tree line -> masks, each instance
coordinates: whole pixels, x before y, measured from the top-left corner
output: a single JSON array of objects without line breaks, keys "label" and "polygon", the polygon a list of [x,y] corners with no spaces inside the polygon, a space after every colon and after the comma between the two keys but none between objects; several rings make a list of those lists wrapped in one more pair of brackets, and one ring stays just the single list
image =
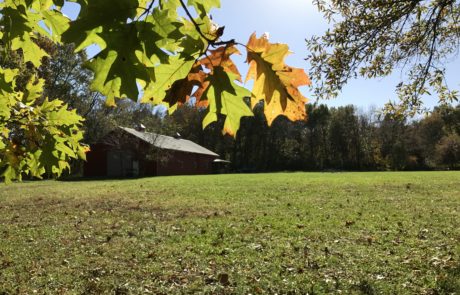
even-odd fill
[{"label": "tree line", "polygon": [[207,147],[231,162],[229,170],[237,172],[296,171],[331,171],[410,170],[452,169],[460,168],[460,105],[439,107],[422,119],[410,121],[395,119],[387,115],[379,115],[374,112],[360,113],[355,106],[332,107],[310,104],[306,105],[308,120],[293,122],[281,117],[276,120],[269,128],[263,114],[263,103],[256,108],[254,117],[244,119],[235,139],[220,134],[222,121],[203,130],[200,124],[203,114],[202,110],[189,107],[183,107],[171,116],[166,117],[161,121],[165,131],[178,132],[184,137]]},{"label": "tree line", "polygon": [[[284,117],[277,118],[269,127],[263,112],[264,104],[260,103],[254,110],[254,117],[247,117],[242,120],[240,129],[235,138],[222,133],[225,117],[203,129],[201,123],[206,113],[204,109],[184,105],[171,115],[155,110],[148,106],[125,101],[117,108],[105,108],[105,116],[96,115],[102,110],[95,109],[94,119],[86,121],[86,134],[87,142],[97,142],[98,138],[118,126],[134,127],[140,124],[146,125],[148,131],[174,136],[178,133],[184,138],[191,140],[219,154],[221,158],[231,161],[226,170],[230,172],[308,171],[363,171],[455,169],[460,168],[460,105],[437,107],[423,118],[415,120],[406,120],[382,114],[377,111],[361,112],[355,106],[329,107],[323,104],[306,104],[307,120],[293,122]],[[96,123],[98,127],[90,125]]]}]

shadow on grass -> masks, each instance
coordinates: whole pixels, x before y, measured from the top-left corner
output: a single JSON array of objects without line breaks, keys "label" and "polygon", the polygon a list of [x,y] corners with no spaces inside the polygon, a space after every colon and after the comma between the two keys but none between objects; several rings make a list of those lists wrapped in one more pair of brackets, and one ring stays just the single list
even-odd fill
[{"label": "shadow on grass", "polygon": [[75,176],[73,177],[64,177],[57,179],[57,181],[64,182],[81,182],[96,181],[94,182],[102,181],[119,180],[117,181],[126,180],[132,180],[150,178],[154,177],[158,177],[159,176],[154,176],[134,177],[106,177],[108,176],[100,177],[89,177]]}]

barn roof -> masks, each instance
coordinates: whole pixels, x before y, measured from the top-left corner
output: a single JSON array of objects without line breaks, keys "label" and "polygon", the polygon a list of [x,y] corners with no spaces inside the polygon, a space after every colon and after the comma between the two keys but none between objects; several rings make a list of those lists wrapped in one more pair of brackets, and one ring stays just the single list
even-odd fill
[{"label": "barn roof", "polygon": [[199,154],[207,155],[217,157],[219,157],[219,155],[189,140],[178,138],[147,132],[141,132],[131,128],[123,127],[119,127],[119,128],[132,135],[141,139],[146,142],[151,144],[158,148],[178,151]]}]

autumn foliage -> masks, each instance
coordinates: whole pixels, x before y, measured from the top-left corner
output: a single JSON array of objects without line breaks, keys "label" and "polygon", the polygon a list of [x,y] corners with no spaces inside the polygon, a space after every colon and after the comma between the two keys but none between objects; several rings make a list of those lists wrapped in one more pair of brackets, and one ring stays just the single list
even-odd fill
[{"label": "autumn foliage", "polygon": [[[22,61],[38,69],[48,53],[35,42],[41,37],[46,37],[56,43],[75,44],[76,53],[96,44],[101,50],[84,65],[94,73],[91,90],[101,93],[105,98],[107,105],[116,106],[119,99],[129,99],[138,102],[165,106],[171,114],[181,105],[187,103],[206,109],[203,128],[225,116],[223,132],[236,137],[242,117],[253,115],[252,107],[262,99],[265,104],[265,115],[270,125],[278,116],[283,115],[292,120],[306,119],[305,104],[307,100],[299,91],[299,86],[310,85],[310,80],[303,70],[287,66],[284,61],[289,52],[286,44],[270,43],[266,35],[259,38],[253,33],[246,46],[235,40],[224,40],[224,27],[216,24],[208,15],[211,9],[220,7],[220,0],[168,0],[160,1],[140,0],[94,1],[82,0],[70,1],[81,5],[77,19],[70,19],[62,13],[61,8],[68,2],[63,0],[14,0],[7,0],[0,3],[0,32],[2,61],[0,72],[0,174],[7,180],[20,178],[23,173],[38,177],[45,173],[57,175],[69,167],[68,162],[70,158],[84,158],[82,138],[79,128],[83,119],[72,112],[66,112],[66,106],[56,102],[62,119],[56,129],[52,129],[45,120],[35,120],[38,112],[46,98],[42,93],[42,81],[37,74],[32,78],[27,89],[17,89],[15,81],[19,74],[17,70],[8,68],[7,62],[11,53],[20,54]],[[247,52],[247,61],[250,66],[245,81],[254,80],[253,89],[243,88],[243,78],[232,58],[241,49]],[[33,124],[24,124],[24,120],[17,117],[27,111]],[[51,157],[43,158],[43,151],[53,151],[54,147],[59,147]],[[23,94],[34,90],[34,101]],[[45,142],[44,138],[52,138],[60,144]],[[24,144],[33,140],[32,146]],[[185,17],[178,11],[185,11]],[[52,136],[57,132],[61,137]]]},{"label": "autumn foliage", "polygon": [[307,100],[301,93],[297,87],[311,84],[310,80],[306,73],[302,69],[290,67],[284,63],[284,59],[289,53],[289,47],[285,44],[271,44],[265,35],[258,39],[254,33],[250,38],[247,45],[248,51],[247,61],[250,65],[246,81],[254,79],[254,86],[251,97],[252,107],[261,100],[265,99],[265,115],[270,126],[277,116],[284,115],[291,120],[301,120],[306,118],[305,107]]}]

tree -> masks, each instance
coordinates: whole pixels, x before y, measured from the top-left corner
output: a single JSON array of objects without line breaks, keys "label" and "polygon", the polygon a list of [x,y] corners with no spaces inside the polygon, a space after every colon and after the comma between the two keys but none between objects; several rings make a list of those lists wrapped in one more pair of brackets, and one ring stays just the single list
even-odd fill
[{"label": "tree", "polygon": [[438,112],[434,112],[419,122],[417,130],[418,140],[417,146],[421,147],[423,151],[423,156],[425,160],[427,166],[435,166],[435,149],[437,144],[440,140],[445,134],[444,129],[445,123]]},{"label": "tree", "polygon": [[455,133],[459,135],[460,135],[460,104],[455,107],[451,106],[447,106],[436,108],[434,112],[436,113],[436,112],[440,114],[446,126],[445,127],[447,133]]},{"label": "tree", "polygon": [[328,139],[328,127],[330,120],[330,116],[331,116],[329,108],[323,104],[318,106],[310,104],[307,104],[307,110],[309,119],[306,124],[306,128],[304,136],[304,141],[307,146],[308,153],[307,159],[303,160],[309,169],[323,169],[327,166],[329,159],[329,154],[328,150],[329,146]]},{"label": "tree", "polygon": [[[98,45],[102,50],[84,65],[93,73],[90,90],[99,92],[104,96],[108,105],[115,106],[119,100],[124,98],[167,107],[170,113],[188,101],[206,109],[202,127],[217,121],[219,117],[225,117],[223,132],[236,136],[242,117],[253,115],[252,108],[262,99],[265,103],[265,115],[269,125],[281,114],[292,120],[306,119],[305,106],[306,100],[297,87],[311,84],[305,71],[285,65],[284,60],[289,51],[288,45],[270,43],[266,34],[258,38],[254,32],[245,46],[234,40],[223,40],[224,27],[216,25],[208,15],[210,10],[220,6],[220,0],[163,0],[120,0],[116,1],[94,0],[72,0],[81,6],[76,20],[69,20],[60,10],[67,0],[5,0],[0,3],[0,54],[7,63],[14,55],[20,59],[20,64],[39,69],[48,52],[39,46],[39,41],[44,35],[55,43],[74,44],[77,53],[92,45]],[[38,178],[45,173],[59,175],[66,169],[71,158],[85,158],[85,148],[81,143],[83,136],[81,130],[83,119],[71,107],[55,97],[48,99],[50,93],[44,91],[45,80],[34,71],[24,88],[18,87],[20,74],[19,67],[2,65],[0,69],[0,174],[5,180],[18,179],[25,173]],[[238,46],[246,51],[249,68],[246,80],[254,80],[254,88],[250,91],[237,84],[243,78],[230,57],[239,53]],[[251,98],[250,108],[244,100],[247,95]],[[178,11],[186,12],[184,18]]]},{"label": "tree", "polygon": [[454,169],[460,162],[460,136],[457,134],[451,134],[443,137],[440,141],[436,146],[436,157],[438,164],[445,165],[449,167],[450,169]]},{"label": "tree", "polygon": [[336,109],[332,109],[329,130],[329,138],[331,153],[331,162],[336,168],[343,169],[349,169],[359,167],[361,166],[360,155],[361,157],[361,147],[359,135],[359,123],[353,106],[346,106],[344,107],[340,107]]},{"label": "tree", "polygon": [[392,116],[386,115],[379,123],[377,135],[378,138],[379,152],[378,158],[381,159],[384,169],[401,170],[405,169],[407,164],[407,151],[406,142],[407,126],[405,121],[395,120]]},{"label": "tree", "polygon": [[406,74],[407,82],[399,84],[396,89],[400,99],[399,103],[388,102],[386,110],[395,115],[414,114],[423,109],[423,96],[433,90],[437,93],[441,104],[458,100],[458,92],[449,89],[445,82],[445,73],[444,62],[457,54],[460,40],[460,30],[458,26],[460,14],[460,1],[452,0],[410,0],[388,1],[344,0],[323,1],[315,0],[317,7],[334,26],[322,36],[314,36],[306,42],[311,53],[308,58],[312,66],[312,76],[316,83],[315,94],[321,98],[336,97],[344,85],[352,78],[359,76],[370,78],[387,76],[399,67],[411,66]]}]

